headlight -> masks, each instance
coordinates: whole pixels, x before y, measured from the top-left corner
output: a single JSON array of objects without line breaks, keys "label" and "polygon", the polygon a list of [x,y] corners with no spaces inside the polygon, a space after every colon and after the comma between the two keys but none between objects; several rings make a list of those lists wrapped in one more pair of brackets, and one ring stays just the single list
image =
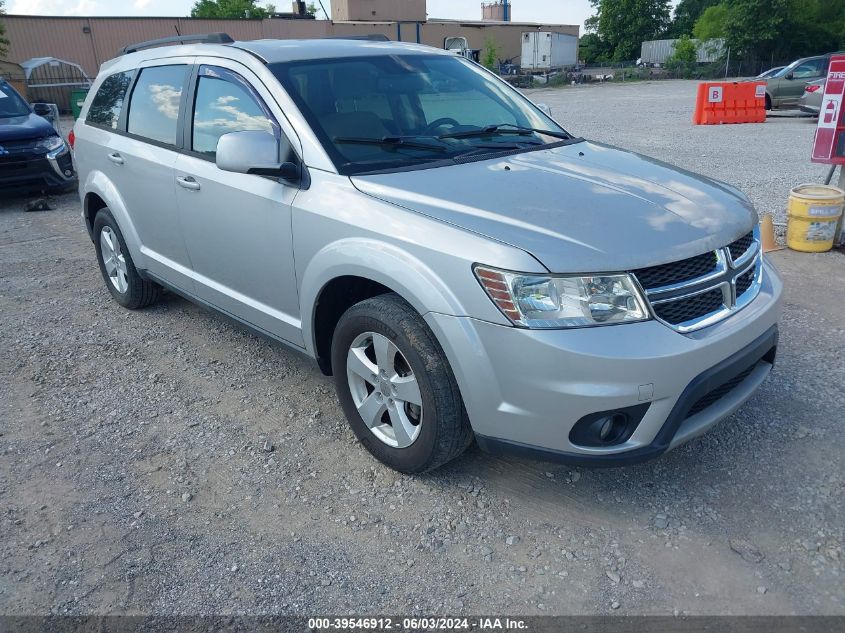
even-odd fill
[{"label": "headlight", "polygon": [[43,151],[50,152],[65,148],[65,142],[60,136],[54,135],[52,136],[48,136],[38,140],[35,145],[35,149]]},{"label": "headlight", "polygon": [[606,325],[642,321],[650,319],[645,300],[630,275],[624,274],[573,276],[529,275],[504,271],[476,265],[474,272],[485,291],[498,308],[516,325],[528,328],[562,328]]}]

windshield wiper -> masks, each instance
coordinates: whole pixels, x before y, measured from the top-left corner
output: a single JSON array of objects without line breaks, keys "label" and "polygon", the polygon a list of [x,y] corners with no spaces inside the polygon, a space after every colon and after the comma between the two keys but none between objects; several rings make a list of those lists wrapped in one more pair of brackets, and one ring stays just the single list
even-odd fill
[{"label": "windshield wiper", "polygon": [[476,130],[469,130],[442,134],[435,138],[441,139],[454,138],[469,138],[502,134],[506,134],[527,135],[535,133],[546,135],[566,140],[574,138],[567,133],[548,130],[538,128],[526,127],[508,123],[494,124],[485,126]]},{"label": "windshield wiper", "polygon": [[414,136],[416,137],[398,136],[384,136],[379,138],[371,137],[335,137],[332,139],[334,143],[349,144],[360,144],[398,146],[420,149],[425,149],[440,152],[447,151],[447,147],[439,145],[434,145],[413,139],[429,138],[435,141],[439,140],[438,137]]}]

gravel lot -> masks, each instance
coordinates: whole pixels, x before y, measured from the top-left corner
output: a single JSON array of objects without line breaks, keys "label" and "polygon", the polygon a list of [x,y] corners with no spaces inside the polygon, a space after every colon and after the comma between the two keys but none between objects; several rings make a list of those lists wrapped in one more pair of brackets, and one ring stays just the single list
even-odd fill
[{"label": "gravel lot", "polygon": [[[590,470],[487,456],[476,449],[438,472],[415,478],[400,476],[374,462],[356,443],[335,400],[332,383],[308,359],[259,339],[171,294],[150,310],[129,313],[112,301],[104,288],[74,194],[56,197],[56,210],[24,214],[24,199],[0,200],[0,612],[7,614],[409,614],[508,613],[531,614],[845,614],[845,474],[843,429],[845,320],[841,302],[845,260],[839,252],[821,256],[775,253],[788,286],[778,366],[760,391],[744,408],[709,434],[654,462],[624,469]],[[761,125],[694,128],[690,123],[694,83],[667,82],[538,91],[533,98],[551,104],[557,117],[577,133],[651,154],[733,183],[747,191],[762,210],[782,213],[790,186],[824,177],[825,169],[807,162],[813,126],[804,119],[778,118]]]}]

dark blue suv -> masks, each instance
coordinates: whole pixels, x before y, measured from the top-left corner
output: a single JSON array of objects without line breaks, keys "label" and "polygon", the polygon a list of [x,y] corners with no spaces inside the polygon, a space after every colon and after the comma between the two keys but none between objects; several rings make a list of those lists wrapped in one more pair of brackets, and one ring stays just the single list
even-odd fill
[{"label": "dark blue suv", "polygon": [[69,147],[53,126],[42,115],[49,114],[50,110],[45,104],[30,106],[8,82],[0,79],[0,190],[7,192],[54,191],[65,190],[76,183],[76,176]]}]

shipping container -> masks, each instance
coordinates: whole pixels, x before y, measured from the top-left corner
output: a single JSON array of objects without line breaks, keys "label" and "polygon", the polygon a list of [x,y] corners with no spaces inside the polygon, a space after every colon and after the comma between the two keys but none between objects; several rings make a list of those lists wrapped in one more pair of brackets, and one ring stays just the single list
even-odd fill
[{"label": "shipping container", "polygon": [[[664,64],[666,61],[674,52],[677,39],[643,41],[641,49],[641,63],[646,64]],[[724,40],[720,39],[714,39],[702,42],[698,40],[692,40],[697,46],[697,61],[700,63],[712,63],[720,60],[724,51]]]},{"label": "shipping container", "polygon": [[521,66],[524,71],[548,71],[576,65],[578,52],[578,36],[548,31],[531,31],[522,33],[522,43]]}]

